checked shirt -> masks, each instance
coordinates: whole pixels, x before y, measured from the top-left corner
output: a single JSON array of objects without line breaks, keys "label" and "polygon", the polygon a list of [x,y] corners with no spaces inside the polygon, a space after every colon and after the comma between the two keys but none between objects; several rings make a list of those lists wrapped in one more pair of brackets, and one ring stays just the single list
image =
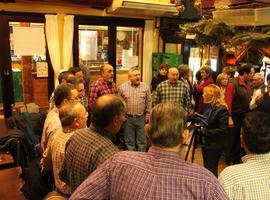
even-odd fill
[{"label": "checked shirt", "polygon": [[177,103],[181,106],[186,110],[186,112],[190,113],[192,108],[192,105],[189,91],[187,87],[183,81],[178,81],[178,83],[176,84],[171,84],[168,79],[158,85],[156,91],[157,92],[155,97],[153,103],[154,106],[160,103],[169,102],[173,102]]}]

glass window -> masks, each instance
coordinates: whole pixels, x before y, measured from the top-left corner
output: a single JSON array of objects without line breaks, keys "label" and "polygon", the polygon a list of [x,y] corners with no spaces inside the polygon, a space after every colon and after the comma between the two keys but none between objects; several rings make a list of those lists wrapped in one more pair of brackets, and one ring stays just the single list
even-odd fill
[{"label": "glass window", "polygon": [[[89,67],[91,75],[91,81],[97,80],[100,74],[99,71],[100,66],[105,62],[108,62],[108,44],[109,40],[108,35],[108,26],[79,25],[79,59],[82,64]],[[141,60],[142,38],[142,28],[124,27],[117,27],[117,31],[116,36],[117,36],[116,47],[116,64],[115,62],[116,70],[116,84],[117,86],[124,82],[128,80],[128,70],[133,66],[141,66]]]},{"label": "glass window", "polygon": [[116,63],[117,69],[116,80],[116,84],[119,85],[128,80],[128,71],[131,67],[136,66],[142,67],[141,66],[141,59],[142,37],[142,28],[126,27],[117,27],[117,48]]},{"label": "glass window", "polygon": [[108,62],[108,27],[106,26],[101,26],[83,25],[79,25],[79,59],[81,63],[88,67],[89,67],[91,75],[91,81],[94,81],[98,79],[100,72],[99,74],[99,69],[101,65],[105,62]]}]

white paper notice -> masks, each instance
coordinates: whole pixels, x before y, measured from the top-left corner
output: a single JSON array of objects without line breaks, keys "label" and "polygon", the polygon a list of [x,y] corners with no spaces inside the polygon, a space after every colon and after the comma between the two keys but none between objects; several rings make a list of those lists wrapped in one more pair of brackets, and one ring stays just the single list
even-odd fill
[{"label": "white paper notice", "polygon": [[126,56],[125,59],[125,66],[123,67],[130,68],[136,66],[138,66],[138,56]]},{"label": "white paper notice", "polygon": [[44,28],[42,27],[13,27],[13,34],[14,54],[17,55],[45,55],[45,41]]}]

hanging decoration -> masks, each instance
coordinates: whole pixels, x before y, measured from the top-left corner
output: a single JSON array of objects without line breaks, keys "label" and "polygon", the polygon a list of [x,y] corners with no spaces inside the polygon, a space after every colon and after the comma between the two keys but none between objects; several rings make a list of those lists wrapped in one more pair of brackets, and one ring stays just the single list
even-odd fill
[{"label": "hanging decoration", "polygon": [[249,51],[258,50],[264,55],[270,57],[270,30],[261,28],[261,29],[255,27],[250,28],[246,28],[226,25],[225,23],[216,23],[211,19],[209,20],[202,20],[196,23],[191,23],[185,24],[180,27],[182,32],[186,34],[196,34],[195,42],[199,46],[208,46],[206,45],[214,46],[218,46],[222,48],[226,53],[232,54],[235,56],[236,62],[242,59]]}]

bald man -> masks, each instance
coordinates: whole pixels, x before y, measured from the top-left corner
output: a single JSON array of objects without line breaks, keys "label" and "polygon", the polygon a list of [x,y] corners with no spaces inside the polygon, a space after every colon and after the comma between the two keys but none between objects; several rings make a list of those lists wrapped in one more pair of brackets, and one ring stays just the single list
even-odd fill
[{"label": "bald man", "polygon": [[92,107],[95,102],[97,98],[105,94],[117,94],[117,89],[115,84],[113,80],[114,75],[114,71],[112,66],[109,64],[104,64],[100,69],[100,78],[96,81],[92,82],[89,92],[89,109],[90,113],[92,111]]},{"label": "bald man", "polygon": [[168,80],[161,82],[157,87],[156,92],[157,92],[155,97],[153,103],[154,106],[160,103],[170,102],[174,102],[179,104],[188,113],[190,113],[192,109],[191,99],[189,93],[189,91],[187,87],[184,82],[180,81],[179,80],[179,74],[178,69],[173,67],[168,70]]},{"label": "bald man", "polygon": [[63,181],[70,185],[72,193],[100,164],[101,164],[117,152],[118,152],[118,148],[111,142],[111,136],[119,131],[122,124],[125,120],[125,110],[126,112],[125,104],[122,98],[117,95],[110,94],[108,95],[104,95],[98,98],[96,102],[94,103],[92,111],[92,123],[90,128],[82,129],[76,131],[76,134],[73,134],[69,140],[66,145],[66,153],[65,160],[62,170],[61,177]]}]

